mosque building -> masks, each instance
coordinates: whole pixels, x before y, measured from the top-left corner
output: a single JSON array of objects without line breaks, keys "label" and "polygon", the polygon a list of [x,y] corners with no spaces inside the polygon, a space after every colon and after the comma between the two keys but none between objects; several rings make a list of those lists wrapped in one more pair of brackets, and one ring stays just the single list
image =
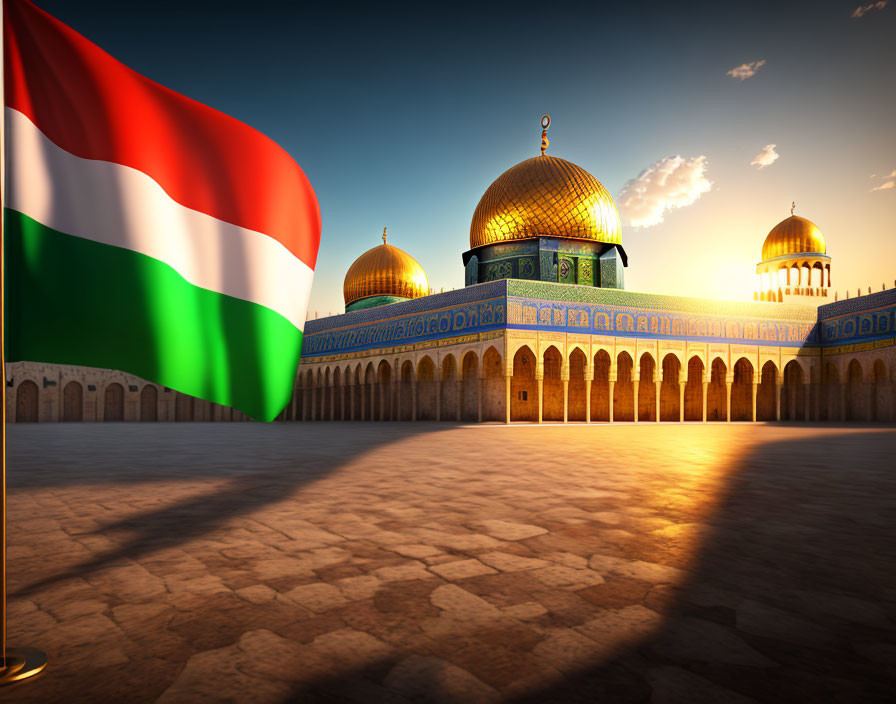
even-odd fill
[{"label": "mosque building", "polygon": [[[595,422],[837,420],[896,421],[896,288],[838,301],[831,298],[831,261],[822,232],[814,222],[794,214],[772,228],[762,245],[753,302],[735,302],[631,292],[624,289],[624,271],[628,264],[615,202],[599,181],[582,167],[547,153],[549,117],[543,117],[541,154],[509,168],[491,184],[472,213],[469,250],[462,254],[466,287],[434,295],[417,259],[386,241],[362,254],[350,267],[344,281],[345,314],[307,321],[293,399],[278,419],[288,421],[357,420],[496,422]],[[245,415],[115,371],[21,362],[7,365],[7,416],[10,421],[101,421],[246,420]]]}]

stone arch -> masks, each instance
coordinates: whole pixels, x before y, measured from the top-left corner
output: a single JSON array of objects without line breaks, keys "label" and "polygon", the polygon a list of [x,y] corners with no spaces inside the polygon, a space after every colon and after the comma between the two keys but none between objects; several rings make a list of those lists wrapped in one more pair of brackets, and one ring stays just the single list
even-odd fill
[{"label": "stone arch", "polygon": [[[886,389],[887,391],[887,376],[886,367],[883,361],[879,358],[873,361],[872,370],[871,403],[871,420],[876,421],[883,421],[891,419],[892,410],[888,409]],[[892,392],[890,395],[892,399]]]},{"label": "stone arch", "polygon": [[392,420],[392,367],[387,360],[383,359],[377,364],[374,404],[372,414],[372,418],[381,421]]},{"label": "stone arch", "polygon": [[611,356],[606,350],[601,348],[594,354],[592,367],[594,376],[591,387],[591,421],[609,421],[610,404],[609,385],[609,379],[611,366]]},{"label": "stone arch", "polygon": [[399,379],[398,420],[412,420],[414,417],[414,391],[415,383],[414,364],[411,359],[404,359],[399,366]]},{"label": "stone arch", "polygon": [[735,363],[733,369],[733,382],[731,388],[731,421],[753,421],[753,380],[754,370],[752,362],[745,357],[741,357]]},{"label": "stone arch", "polygon": [[575,345],[572,349],[569,356],[569,370],[567,413],[568,421],[586,421],[586,392],[585,375],[588,368],[587,357],[581,346]]},{"label": "stone arch", "polygon": [[699,355],[693,355],[688,359],[687,377],[685,389],[685,403],[684,416],[686,421],[703,421],[703,381],[705,374],[705,363]]},{"label": "stone arch", "polygon": [[613,394],[613,421],[634,421],[633,359],[628,352],[623,351],[618,354],[616,362],[617,376]]},{"label": "stone arch", "polygon": [[175,421],[180,422],[189,422],[193,420],[193,397],[179,392],[177,392],[175,400]]},{"label": "stone arch", "polygon": [[866,418],[864,410],[866,406],[865,399],[864,376],[862,366],[858,359],[853,358],[849,363],[847,367],[846,380],[846,419],[852,421],[866,420]]},{"label": "stone arch", "polygon": [[454,420],[457,418],[459,397],[458,380],[458,367],[456,358],[453,353],[448,353],[441,359],[441,388],[440,399],[441,405],[440,420]]},{"label": "stone arch", "polygon": [[660,421],[679,421],[681,417],[681,395],[680,391],[681,369],[681,361],[676,353],[667,353],[662,359],[662,379],[660,393]]},{"label": "stone arch", "polygon": [[478,353],[472,349],[463,354],[461,365],[461,402],[462,406],[461,421],[479,421],[481,402],[479,396],[481,388],[479,362]]},{"label": "stone arch", "polygon": [[804,382],[803,377],[804,375],[802,365],[794,359],[786,363],[783,374],[783,386],[781,394],[781,420],[802,420],[805,416],[805,397],[803,388]]},{"label": "stone arch", "polygon": [[505,370],[502,357],[496,348],[489,345],[482,357],[482,370],[484,378],[483,389],[484,393],[483,402],[483,420],[502,421],[507,420],[507,402]]},{"label": "stone arch", "polygon": [[70,381],[65,386],[63,390],[63,416],[62,420],[65,422],[79,422],[83,421],[83,385],[77,381]]},{"label": "stone arch", "polygon": [[513,375],[511,381],[511,421],[538,421],[538,389],[535,376],[537,362],[534,354],[528,345],[523,344],[516,351],[513,358]]},{"label": "stone arch", "polygon": [[16,410],[15,423],[39,422],[39,386],[31,379],[20,382],[16,389]]},{"label": "stone arch", "polygon": [[146,384],[141,391],[140,396],[140,422],[154,422],[158,420],[158,390],[153,384]]},{"label": "stone arch", "polygon": [[119,422],[124,420],[124,390],[122,385],[116,382],[107,385],[104,390],[103,417],[103,422]]},{"label": "stone arch", "polygon": [[776,420],[776,391],[778,372],[777,366],[773,361],[767,360],[761,369],[760,382],[757,388],[757,401],[756,399],[757,410],[756,415],[757,421],[772,421]]},{"label": "stone arch", "polygon": [[550,421],[562,421],[564,414],[563,386],[561,378],[561,368],[563,364],[563,358],[558,348],[553,345],[549,345],[542,354],[543,368],[543,380],[542,384],[543,402],[543,419]]},{"label": "stone arch", "polygon": [[338,366],[333,369],[332,378],[332,383],[334,388],[333,417],[336,420],[344,420],[344,378],[342,369]]},{"label": "stone arch", "polygon": [[728,403],[726,378],[727,374],[727,366],[721,358],[715,357],[712,361],[710,369],[710,378],[707,390],[707,421],[726,421]]},{"label": "stone arch", "polygon": [[821,420],[832,421],[841,420],[845,411],[842,406],[842,394],[840,390],[840,385],[839,372],[836,366],[831,362],[826,362],[823,367],[822,374],[821,415]]},{"label": "stone arch", "polygon": [[638,421],[653,422],[658,421],[656,412],[657,406],[656,389],[656,362],[652,352],[644,352],[640,357],[639,366],[638,413]]},{"label": "stone arch", "polygon": [[417,363],[417,400],[418,420],[435,420],[437,396],[436,387],[436,370],[435,363],[429,355],[423,355]]}]

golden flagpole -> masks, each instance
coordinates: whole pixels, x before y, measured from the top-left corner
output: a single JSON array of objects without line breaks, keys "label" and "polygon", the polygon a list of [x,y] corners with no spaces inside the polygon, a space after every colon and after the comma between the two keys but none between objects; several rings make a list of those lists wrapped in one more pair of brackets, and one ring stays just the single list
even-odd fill
[{"label": "golden flagpole", "polygon": [[[0,418],[2,425],[0,432],[0,685],[12,683],[36,675],[44,669],[47,663],[46,654],[31,648],[7,648],[7,612],[6,547],[7,543],[6,526],[6,389],[5,346],[5,218],[3,214],[5,206],[5,174],[6,170],[5,127],[5,68],[3,64],[4,32],[0,30],[0,70],[0,103],[3,113],[0,123],[0,367],[3,371],[2,390],[0,394]],[[4,12],[3,1],[0,0],[0,13]]]}]

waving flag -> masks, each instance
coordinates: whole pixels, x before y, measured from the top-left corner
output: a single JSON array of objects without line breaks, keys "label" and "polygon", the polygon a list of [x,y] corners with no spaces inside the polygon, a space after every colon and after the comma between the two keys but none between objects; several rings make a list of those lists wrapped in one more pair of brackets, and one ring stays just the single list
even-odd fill
[{"label": "waving flag", "polygon": [[290,400],[320,237],[320,213],[315,195],[303,171],[281,147],[249,126],[136,74],[64,24],[25,0],[8,0],[4,3],[4,34],[7,189],[5,200],[7,358],[119,369],[197,397],[236,408],[260,420],[272,420]]}]

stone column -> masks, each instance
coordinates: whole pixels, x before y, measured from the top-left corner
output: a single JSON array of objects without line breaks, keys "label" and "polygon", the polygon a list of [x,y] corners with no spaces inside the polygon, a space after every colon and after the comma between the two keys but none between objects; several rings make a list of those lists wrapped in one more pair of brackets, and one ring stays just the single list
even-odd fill
[{"label": "stone column", "polygon": [[805,419],[808,423],[811,421],[811,406],[810,402],[811,398],[811,384],[806,382],[805,387]]},{"label": "stone column", "polygon": [[394,411],[394,416],[393,420],[397,421],[401,421],[401,402],[402,390],[400,381],[396,381],[394,384],[394,391],[393,396],[395,400]]},{"label": "stone column", "polygon": [[485,389],[485,377],[479,377],[478,380],[477,411],[477,422],[481,424],[482,420],[483,396]]},{"label": "stone column", "polygon": [[841,421],[845,421],[847,418],[847,409],[848,401],[849,383],[842,383],[841,386],[842,387],[841,394],[841,402],[840,415]]},{"label": "stone column", "polygon": [[456,419],[458,422],[462,421],[463,397],[463,383],[461,379],[458,379],[456,383],[457,383],[457,392],[456,396],[457,400],[457,408]]},{"label": "stone column", "polygon": [[411,379],[411,418],[412,422],[417,422],[417,384],[416,379]]},{"label": "stone column", "polygon": [[639,422],[639,378],[634,378],[632,383],[633,385],[633,419],[635,423]]},{"label": "stone column", "polygon": [[505,375],[505,388],[506,396],[505,419],[505,423],[508,424],[511,422],[511,383],[512,375]]},{"label": "stone column", "polygon": [[435,381],[436,389],[436,399],[435,418],[437,422],[441,420],[441,390],[442,382],[440,376],[440,372],[437,372]]},{"label": "stone column", "polygon": [[683,423],[685,419],[685,394],[686,382],[679,381],[679,385],[680,389],[679,394],[679,411],[680,417],[679,422]]},{"label": "stone column", "polygon": [[366,420],[367,409],[366,398],[366,391],[367,385],[363,382],[357,385],[359,409],[358,420],[362,421]]},{"label": "stone column", "polygon": [[752,422],[757,422],[757,409],[758,389],[758,385],[754,375],[754,380],[751,385],[752,391],[752,396],[751,400],[752,406]]},{"label": "stone column", "polygon": [[661,415],[660,414],[661,387],[662,382],[657,380],[655,383],[655,418],[656,422],[660,422]]},{"label": "stone column", "polygon": [[731,393],[733,382],[733,375],[729,373],[726,377],[726,421],[731,423]]},{"label": "stone column", "polygon": [[614,390],[616,381],[615,377],[610,377],[608,384],[609,402],[609,406],[608,421],[613,424],[614,421]]},{"label": "stone column", "polygon": [[[376,389],[378,385],[375,380],[370,386],[370,420],[373,421],[376,419],[376,395],[377,397]],[[380,397],[380,407],[382,411],[383,394],[381,390]]]},{"label": "stone column", "polygon": [[318,388],[315,384],[315,386],[311,387],[312,391],[311,398],[311,420],[316,420],[317,396],[317,392]]},{"label": "stone column", "polygon": [[308,417],[308,387],[302,386],[302,396],[301,421],[307,421]]},{"label": "stone column", "polygon": [[539,424],[543,422],[543,374],[536,377],[537,384],[538,404],[538,422]]},{"label": "stone column", "polygon": [[585,380],[585,397],[586,423],[591,423],[591,388],[593,380],[590,375],[586,375]]},{"label": "stone column", "polygon": [[330,385],[330,402],[329,406],[330,416],[330,421],[335,421],[335,385]]},{"label": "stone column", "polygon": [[706,379],[705,373],[702,384],[702,422],[705,423],[707,422],[708,390],[709,383]]},{"label": "stone column", "polygon": [[340,420],[345,421],[346,419],[346,385],[344,380],[340,387],[340,396],[341,400],[340,407]]},{"label": "stone column", "polygon": [[560,373],[563,389],[563,423],[568,423],[568,396],[569,374],[569,370],[568,365],[564,364],[561,367]]},{"label": "stone column", "polygon": [[775,382],[775,396],[776,400],[775,413],[775,417],[776,421],[781,421],[781,398],[783,386],[781,376],[777,374]]},{"label": "stone column", "polygon": [[349,402],[350,408],[350,420],[353,421],[356,419],[355,399],[356,393],[356,386],[353,384],[349,384],[348,391]]}]

